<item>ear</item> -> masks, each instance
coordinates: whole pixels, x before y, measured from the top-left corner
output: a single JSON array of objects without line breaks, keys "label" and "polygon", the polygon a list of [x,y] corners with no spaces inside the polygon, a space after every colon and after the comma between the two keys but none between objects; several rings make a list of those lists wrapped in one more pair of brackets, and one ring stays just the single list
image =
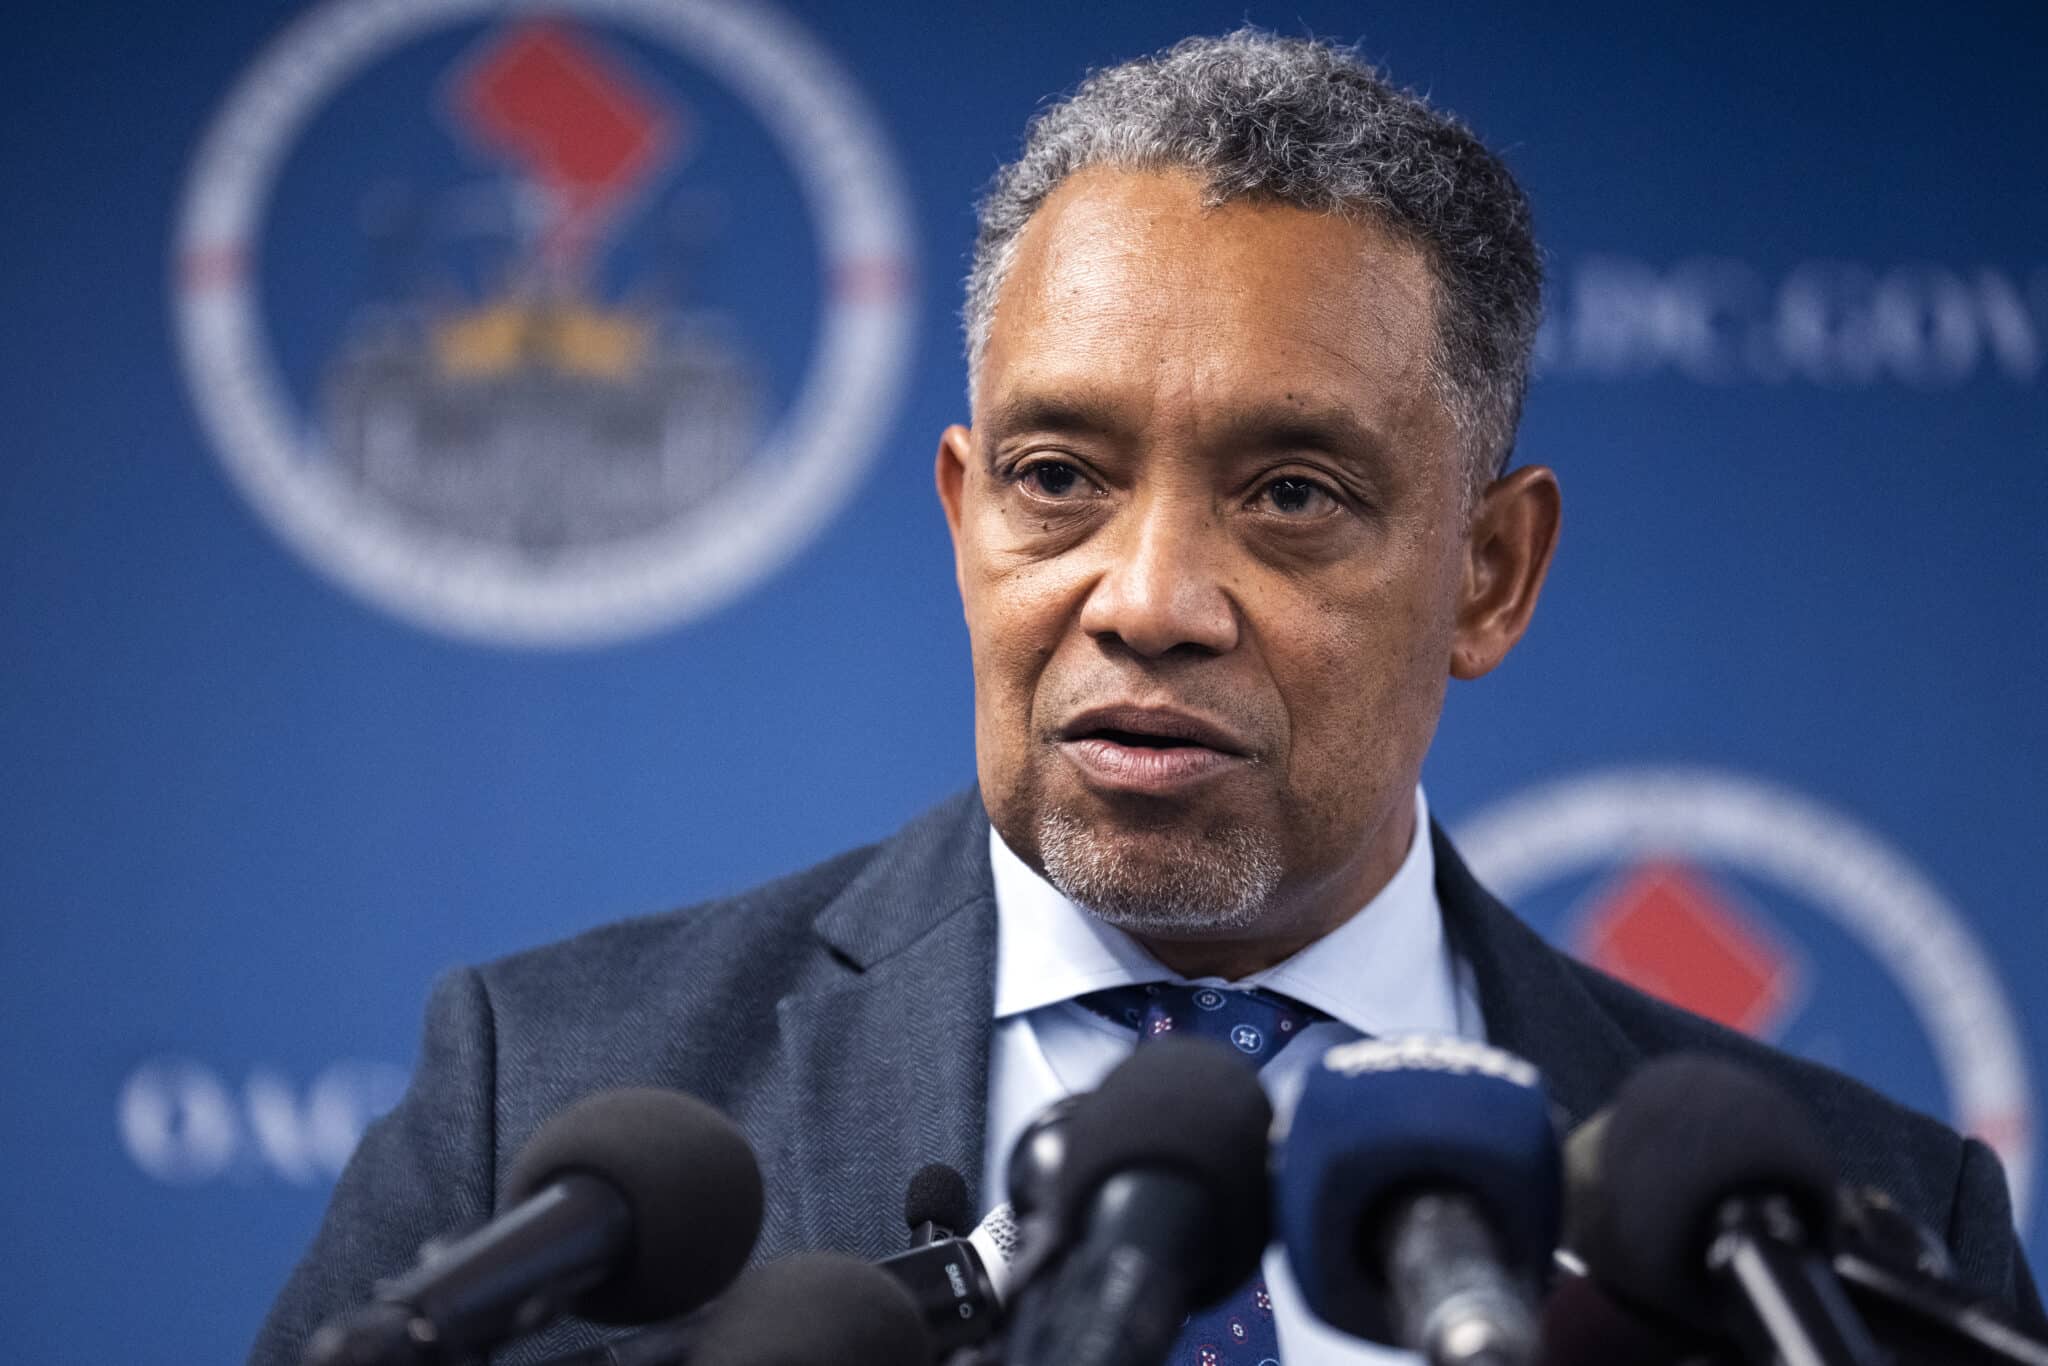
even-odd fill
[{"label": "ear", "polygon": [[1452,677],[1477,679],[1495,668],[1521,638],[1534,611],[1558,537],[1561,517],[1561,494],[1555,474],[1548,467],[1526,467],[1495,481],[1484,493],[1470,521],[1450,665]]},{"label": "ear", "polygon": [[954,547],[956,575],[964,596],[962,577],[961,544],[964,487],[968,474],[968,463],[973,457],[973,439],[970,429],[955,423],[944,430],[941,436],[936,453],[934,474],[937,493],[942,506]]}]

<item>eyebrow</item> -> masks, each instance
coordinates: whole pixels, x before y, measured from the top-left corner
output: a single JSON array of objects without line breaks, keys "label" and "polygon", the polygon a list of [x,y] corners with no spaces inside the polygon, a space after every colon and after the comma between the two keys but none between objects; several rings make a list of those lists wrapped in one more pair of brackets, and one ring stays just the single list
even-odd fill
[{"label": "eyebrow", "polygon": [[1059,393],[1028,393],[1008,398],[996,405],[983,425],[998,438],[1026,431],[1081,433],[1116,437],[1126,435],[1126,424],[1118,417],[1117,405],[1106,396],[1082,388],[1065,390]]},{"label": "eyebrow", "polygon": [[1387,444],[1381,434],[1359,420],[1355,414],[1338,404],[1267,402],[1231,411],[1218,426],[1214,439],[1234,447],[1270,451],[1315,449],[1368,472],[1384,464]]},{"label": "eyebrow", "polygon": [[[1318,450],[1369,473],[1384,465],[1388,447],[1384,438],[1341,404],[1271,400],[1231,409],[1205,425],[1205,444],[1263,451]],[[1008,398],[994,406],[985,425],[997,442],[1021,432],[1056,432],[1126,439],[1133,434],[1117,403],[1106,395],[1082,387],[1054,393],[1026,393]]]}]

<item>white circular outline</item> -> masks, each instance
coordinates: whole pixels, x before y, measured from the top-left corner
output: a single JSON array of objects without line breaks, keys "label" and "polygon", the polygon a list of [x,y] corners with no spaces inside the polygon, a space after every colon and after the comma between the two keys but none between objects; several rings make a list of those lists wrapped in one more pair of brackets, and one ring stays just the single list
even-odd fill
[{"label": "white circular outline", "polygon": [[[415,624],[471,640],[536,648],[607,644],[702,613],[729,600],[788,559],[836,514],[876,455],[903,392],[915,324],[914,249],[904,180],[865,99],[830,53],[782,13],[750,0],[325,0],[277,36],[238,80],[199,144],[181,207],[171,264],[172,318],[188,386],[214,450],[232,480],[287,544],[357,594]],[[431,28],[532,12],[605,18],[673,43],[738,92],[767,126],[795,172],[819,240],[822,309],[811,368],[789,412],[730,486],[672,526],[625,544],[580,550],[538,573],[508,550],[407,525],[356,498],[319,462],[306,459],[297,416],[271,361],[256,295],[253,262],[275,173],[315,109],[374,56]],[[835,280],[855,283],[835,296]]]},{"label": "white circular outline", "polygon": [[1933,1047],[1957,1126],[1968,1133],[1982,1120],[2016,1119],[2018,1131],[1993,1144],[2005,1165],[2016,1225],[2024,1235],[2031,1218],[2035,1163],[2035,1104],[2026,1047],[2004,986],[1959,912],[1928,879],[1866,828],[1810,798],[1759,779],[1716,770],[1676,766],[1619,768],[1545,783],[1489,804],[1459,826],[1453,841],[1478,880],[1505,902],[1572,871],[1621,857],[1661,854],[1717,859],[1765,876],[1797,891],[1826,913],[1893,976]]}]

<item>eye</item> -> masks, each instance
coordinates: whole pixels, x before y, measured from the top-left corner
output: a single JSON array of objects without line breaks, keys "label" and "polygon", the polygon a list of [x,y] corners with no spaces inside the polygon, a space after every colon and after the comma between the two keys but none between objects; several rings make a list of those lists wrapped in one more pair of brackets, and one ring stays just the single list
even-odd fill
[{"label": "eye", "polygon": [[1292,517],[1312,516],[1336,506],[1336,500],[1327,488],[1312,480],[1297,476],[1286,476],[1269,481],[1261,490],[1261,496],[1266,505],[1278,513]]},{"label": "eye", "polygon": [[1086,489],[1084,477],[1076,467],[1064,461],[1046,460],[1031,464],[1016,473],[1015,479],[1029,492],[1046,499],[1064,499]]}]

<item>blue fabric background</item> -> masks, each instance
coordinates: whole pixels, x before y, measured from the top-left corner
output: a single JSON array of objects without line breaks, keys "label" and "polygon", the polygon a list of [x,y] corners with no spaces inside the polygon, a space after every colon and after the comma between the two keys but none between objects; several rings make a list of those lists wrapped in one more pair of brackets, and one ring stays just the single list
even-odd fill
[{"label": "blue fabric background", "polygon": [[[504,649],[423,631],[329,582],[268,529],[222,472],[189,398],[172,339],[170,253],[178,200],[198,141],[229,89],[296,6],[212,0],[190,5],[55,5],[15,15],[0,61],[7,195],[0,485],[0,1147],[12,1168],[0,1206],[0,1321],[15,1360],[174,1363],[235,1360],[316,1220],[347,1133],[411,1058],[426,983],[438,969],[743,886],[879,835],[974,775],[965,637],[928,470],[937,432],[965,412],[956,315],[976,196],[1039,100],[1096,66],[1243,21],[1351,39],[1472,123],[1528,185],[1552,267],[1554,320],[1519,451],[1561,471],[1566,535],[1531,637],[1496,676],[1454,689],[1426,777],[1434,807],[1452,825],[1528,785],[1621,764],[1699,764],[1784,785],[1874,831],[1961,907],[2048,1073],[2041,873],[2048,564],[2048,195],[2043,13],[2034,5],[1876,6],[1801,16],[1762,2],[1706,7],[1217,3],[983,7],[806,3],[791,11],[871,102],[913,197],[918,328],[906,391],[852,501],[776,572],[712,614],[596,649]],[[382,164],[452,172],[454,152],[423,94],[465,40],[453,32],[386,55],[305,130],[278,183],[259,270],[286,380],[303,396],[361,286],[356,200]],[[740,318],[778,396],[799,378],[818,304],[811,231],[791,181],[743,104],[654,44],[613,40],[705,120],[700,176],[725,207],[702,287]],[[1927,1110],[1952,1115],[1943,1079],[1888,970],[1791,900],[1770,913],[1809,963],[1807,1044]],[[1769,351],[1778,290],[1814,270],[1867,271],[1910,306],[1964,281],[1967,349],[1920,318],[1896,351],[1863,358],[1850,314],[1804,362],[1780,368]],[[188,1162],[151,1171],[120,1118],[134,1087],[182,1099],[169,1134]],[[1751,302],[1700,335],[1654,305],[1705,280]],[[1630,314],[1592,296],[1635,280]]]}]

